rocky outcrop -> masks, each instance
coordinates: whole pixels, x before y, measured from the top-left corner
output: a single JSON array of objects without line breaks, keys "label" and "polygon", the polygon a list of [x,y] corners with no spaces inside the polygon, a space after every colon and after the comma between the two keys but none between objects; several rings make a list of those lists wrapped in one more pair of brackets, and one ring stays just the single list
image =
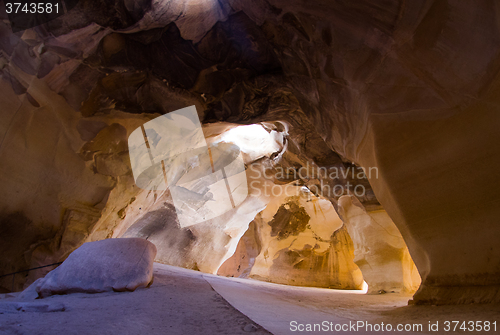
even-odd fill
[{"label": "rocky outcrop", "polygon": [[39,297],[45,297],[56,294],[63,294],[80,292],[89,293],[96,293],[108,291],[133,291],[139,287],[146,287],[153,281],[153,261],[156,254],[156,248],[153,244],[143,239],[131,238],[129,239],[110,239],[86,243],[76,250],[57,268],[49,273],[42,279],[34,283]]}]

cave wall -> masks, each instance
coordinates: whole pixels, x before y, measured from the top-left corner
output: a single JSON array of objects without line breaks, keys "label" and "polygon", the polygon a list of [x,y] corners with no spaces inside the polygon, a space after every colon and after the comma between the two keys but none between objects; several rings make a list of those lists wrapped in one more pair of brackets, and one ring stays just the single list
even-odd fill
[{"label": "cave wall", "polygon": [[[296,17],[309,37],[296,35],[292,38],[275,37],[287,45],[309,66],[307,74],[292,70],[287,73],[302,107],[324,139],[341,155],[366,167],[377,166],[381,175],[370,181],[377,198],[400,230],[424,282],[414,298],[417,303],[484,302],[497,301],[499,296],[499,270],[500,250],[495,246],[499,231],[497,220],[500,209],[491,185],[498,183],[499,149],[498,133],[494,125],[498,124],[498,3],[486,0],[475,4],[453,1],[407,2],[389,1],[377,8],[364,3],[333,2],[331,6],[321,5],[282,4],[302,13]],[[327,52],[319,51],[318,45],[326,46],[331,43]],[[324,26],[317,22],[319,16],[325,18]]]},{"label": "cave wall", "polygon": [[[129,203],[118,212],[122,214],[122,220],[117,220],[116,226],[111,226],[107,217],[102,220],[102,227],[112,231],[112,237],[138,237],[147,239],[157,246],[156,262],[197,270],[208,273],[216,273],[221,265],[234,254],[240,240],[257,214],[265,208],[270,200],[270,196],[261,193],[260,189],[271,182],[262,177],[262,162],[268,162],[270,156],[283,149],[282,136],[276,131],[269,133],[261,126],[255,125],[261,129],[261,137],[254,135],[249,138],[242,137],[237,134],[226,136],[239,125],[227,123],[214,123],[203,126],[204,140],[209,146],[223,142],[239,145],[242,161],[247,167],[248,197],[232,209],[214,218],[196,224],[185,226],[181,225],[176,212],[183,209],[176,209],[169,189],[165,190],[140,190],[133,203]],[[187,166],[176,161],[168,165],[169,175],[181,174],[198,165],[196,161],[192,160]],[[252,141],[261,144],[256,146]],[[185,213],[187,221],[190,218]]]},{"label": "cave wall", "polygon": [[240,239],[233,255],[226,260],[224,262],[217,271],[217,274],[222,276],[231,277],[248,278],[251,270],[255,263],[255,259],[260,253],[262,249],[258,227],[254,220],[249,225],[247,230]]},{"label": "cave wall", "polygon": [[[118,0],[110,4],[82,2],[66,15],[34,29],[11,34],[7,21],[0,22],[2,106],[2,168],[1,228],[7,262],[2,262],[5,272],[41,264],[30,256],[40,241],[51,246],[42,255],[60,250],[61,256],[96,230],[101,238],[111,233],[104,223],[96,225],[103,212],[117,225],[113,211],[123,209],[133,197],[133,192],[106,205],[114,187],[128,188],[123,172],[123,152],[99,153],[90,159],[80,149],[104,128],[116,123],[129,130],[124,119],[140,122],[186,105],[196,104],[204,123],[220,121],[243,123],[284,120],[297,130],[295,156],[323,165],[346,164],[378,168],[378,176],[369,180],[369,196],[359,200],[368,211],[384,209],[397,226],[422,277],[422,285],[414,298],[417,303],[458,303],[499,301],[500,253],[496,243],[500,230],[497,220],[500,208],[494,186],[499,182],[500,155],[498,99],[499,9],[496,1],[465,2],[440,0],[417,2],[387,0],[374,7],[370,1],[258,1],[250,3],[234,0],[188,6],[188,2],[143,1],[143,6],[129,6]],[[65,229],[65,222],[75,222],[75,229]],[[334,207],[339,197],[332,197]]]},{"label": "cave wall", "polygon": [[[71,252],[97,221],[109,193],[114,186],[114,182],[111,177],[94,173],[86,167],[85,162],[78,156],[79,146],[83,144],[77,131],[79,115],[73,112],[63,99],[50,90],[45,83],[29,77],[30,81],[28,92],[17,95],[8,84],[2,81],[2,118],[7,121],[2,123],[2,142],[0,154],[1,159],[0,174],[2,189],[0,198],[1,224],[0,236],[2,236],[1,251],[4,259],[1,263],[1,273],[7,273],[29,267],[31,259],[39,258],[42,263],[57,249],[60,257]],[[2,286],[10,288],[11,278],[2,278]],[[32,97],[28,100],[27,93]],[[47,264],[56,262],[51,260]]]},{"label": "cave wall", "polygon": [[354,244],[354,261],[359,267],[368,286],[368,292],[392,292],[415,293],[421,283],[421,279],[404,241],[398,229],[384,210],[372,211],[367,211],[361,203],[354,197],[345,195],[339,199],[339,213]]},{"label": "cave wall", "polygon": [[271,192],[275,194],[264,210],[257,215],[249,229],[240,241],[234,255],[219,268],[218,275],[245,277],[282,284],[343,289],[361,289],[363,285],[363,275],[354,262],[354,246],[341,220],[330,202],[323,198],[319,198],[297,186],[288,184],[284,186],[275,185]]}]

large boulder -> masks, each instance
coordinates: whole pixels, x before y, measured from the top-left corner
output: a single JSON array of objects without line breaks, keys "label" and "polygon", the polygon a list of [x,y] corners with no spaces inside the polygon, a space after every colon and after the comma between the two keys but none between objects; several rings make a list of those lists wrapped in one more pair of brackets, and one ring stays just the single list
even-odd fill
[{"label": "large boulder", "polygon": [[117,238],[85,243],[71,254],[59,267],[52,271],[44,278],[36,283],[36,291],[41,298],[55,294],[62,294],[79,292],[94,293],[109,291],[133,291],[139,287],[147,287],[153,280],[153,262],[157,251],[155,245],[145,239],[135,238]]}]

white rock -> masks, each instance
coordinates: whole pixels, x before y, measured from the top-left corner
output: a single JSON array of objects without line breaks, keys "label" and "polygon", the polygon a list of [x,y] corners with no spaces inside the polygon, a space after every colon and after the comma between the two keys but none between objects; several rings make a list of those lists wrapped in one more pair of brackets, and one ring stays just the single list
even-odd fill
[{"label": "white rock", "polygon": [[63,294],[77,292],[95,293],[109,291],[132,291],[139,287],[147,287],[153,280],[153,261],[156,254],[156,247],[149,241],[137,238],[122,239],[108,239],[100,241],[86,243],[72,253],[59,267],[52,271],[37,285],[36,290],[41,298],[55,294]]}]

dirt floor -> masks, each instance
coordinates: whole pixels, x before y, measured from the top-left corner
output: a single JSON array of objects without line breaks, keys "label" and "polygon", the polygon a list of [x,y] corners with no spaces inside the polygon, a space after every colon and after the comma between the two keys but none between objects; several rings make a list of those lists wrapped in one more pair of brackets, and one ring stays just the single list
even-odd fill
[{"label": "dirt floor", "polygon": [[[7,296],[0,300],[0,334],[210,334],[244,334],[248,333],[263,334],[383,334],[397,332],[397,325],[412,327],[412,331],[401,330],[401,334],[457,334],[461,333],[478,334],[495,334],[493,329],[488,332],[460,330],[463,321],[497,321],[497,334],[500,320],[500,305],[434,306],[407,306],[408,296],[393,294],[367,295],[359,292],[285,286],[251,280],[221,277],[155,263],[155,277],[153,285],[146,289],[139,289],[134,292],[114,292],[95,294],[75,294],[56,296],[30,302],[18,302],[15,297]],[[454,324],[450,323],[451,331],[446,331],[448,321],[461,321],[453,333]],[[436,331],[429,331],[429,323],[438,327]],[[392,332],[386,328],[389,323],[392,328]],[[423,325],[421,329],[414,325]]]},{"label": "dirt floor", "polygon": [[[114,292],[94,294],[74,294],[53,296],[30,303],[53,306],[54,312],[40,312],[27,303],[17,303],[29,307],[27,312],[13,310],[9,305],[14,304],[13,299],[1,299],[0,305],[0,330],[0,334],[103,334],[164,334],[177,334],[181,335],[194,334],[245,334],[247,329],[257,334],[270,334],[233,307],[218,294],[202,276],[201,272],[191,271],[170,271],[169,267],[155,263],[154,282],[148,289],[139,289],[133,292]],[[61,304],[65,305],[65,311],[56,311]]]}]

